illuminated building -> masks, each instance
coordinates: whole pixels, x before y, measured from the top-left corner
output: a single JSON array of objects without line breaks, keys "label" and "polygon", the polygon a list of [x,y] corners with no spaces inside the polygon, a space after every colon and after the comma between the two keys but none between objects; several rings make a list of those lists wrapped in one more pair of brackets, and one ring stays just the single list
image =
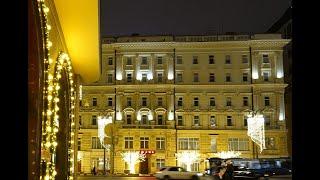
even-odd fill
[{"label": "illuminated building", "polygon": [[[79,149],[82,155],[81,166],[81,173],[90,173],[93,166],[103,169],[101,165],[103,152],[98,143],[97,118],[101,113],[110,113],[117,130],[114,133],[114,173],[125,173],[129,166],[121,159],[121,152],[133,150],[146,152],[146,160],[135,166],[135,171],[144,174],[153,173],[161,166],[186,165],[176,160],[176,153],[192,150],[200,154],[199,161],[191,165],[191,171],[203,171],[206,166],[205,160],[219,152],[230,151],[242,152],[240,157],[253,158],[287,157],[287,134],[284,101],[284,91],[285,87],[282,56],[283,48],[290,40],[280,38],[280,34],[258,34],[253,36],[243,35],[194,36],[138,36],[106,37],[102,39],[101,70],[100,80],[93,83],[83,83],[80,111]],[[247,127],[246,116],[253,110],[259,110],[265,116],[266,140],[266,149],[260,154],[247,135]],[[108,169],[112,169],[112,155],[108,154],[107,163]]]}]

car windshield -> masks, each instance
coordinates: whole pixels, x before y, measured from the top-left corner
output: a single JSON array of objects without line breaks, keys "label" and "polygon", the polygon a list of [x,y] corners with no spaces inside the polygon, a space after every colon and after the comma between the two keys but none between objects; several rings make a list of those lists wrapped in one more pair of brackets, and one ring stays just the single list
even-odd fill
[{"label": "car windshield", "polygon": [[167,168],[162,168],[158,171],[162,171],[166,169]]}]

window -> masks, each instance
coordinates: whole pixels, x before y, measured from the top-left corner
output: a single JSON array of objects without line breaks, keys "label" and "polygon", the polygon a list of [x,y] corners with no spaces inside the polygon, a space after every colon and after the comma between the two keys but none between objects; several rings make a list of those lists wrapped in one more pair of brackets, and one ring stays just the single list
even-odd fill
[{"label": "window", "polygon": [[178,140],[179,150],[198,150],[199,148],[199,138],[179,138]]},{"label": "window", "polygon": [[127,106],[130,107],[132,106],[132,98],[131,97],[127,97]]},{"label": "window", "polygon": [[226,100],[226,106],[231,106],[232,104],[231,97],[227,97]]},{"label": "window", "polygon": [[215,74],[214,73],[210,73],[209,76],[209,82],[215,82]]},{"label": "window", "polygon": [[215,137],[212,137],[210,143],[210,148],[211,152],[217,152],[217,148],[216,139]]},{"label": "window", "polygon": [[242,55],[242,63],[248,63],[248,56],[246,55]]},{"label": "window", "polygon": [[133,149],[133,137],[125,137],[125,149]]},{"label": "window", "polygon": [[[191,164],[191,170],[189,171],[194,172],[199,172],[199,162],[195,162]],[[187,165],[185,163],[181,163],[180,165],[185,171],[187,169]]]},{"label": "window", "polygon": [[269,149],[275,149],[275,138],[273,137],[266,137],[265,140],[266,148]]},{"label": "window", "polygon": [[182,82],[183,81],[182,74],[183,73],[177,73],[177,82]]},{"label": "window", "polygon": [[197,97],[195,97],[193,103],[194,101],[194,106],[197,106],[195,107],[199,106],[199,98]]},{"label": "window", "polygon": [[178,126],[183,126],[183,117],[182,116],[178,116],[177,118],[178,124]]},{"label": "window", "polygon": [[141,65],[147,65],[147,57],[142,57]]},{"label": "window", "polygon": [[198,73],[194,73],[193,80],[195,82],[199,82],[199,74]]},{"label": "window", "polygon": [[232,116],[227,116],[227,126],[233,126],[232,121]]},{"label": "window", "polygon": [[127,57],[126,65],[132,65],[132,58],[131,57]]},{"label": "window", "polygon": [[231,64],[231,56],[230,55],[226,55],[225,58],[225,64]]},{"label": "window", "polygon": [[177,64],[182,64],[183,63],[182,60],[182,56],[177,56]]},{"label": "window", "polygon": [[248,97],[243,97],[243,106],[248,106]]},{"label": "window", "polygon": [[249,142],[247,138],[229,138],[228,141],[228,147],[229,151],[248,151],[249,149]]},{"label": "window", "polygon": [[216,127],[216,123],[215,116],[210,116],[210,126],[212,127]]},{"label": "window", "polygon": [[95,115],[93,115],[91,121],[91,125],[97,125],[97,116]]},{"label": "window", "polygon": [[164,124],[163,121],[163,115],[158,115],[158,119],[157,117],[158,121],[158,125],[163,125]]},{"label": "window", "polygon": [[247,117],[244,117],[244,126],[246,127],[248,123],[247,124],[248,120],[247,122]]},{"label": "window", "polygon": [[266,106],[270,106],[270,98],[267,96],[265,96],[264,99],[264,105]]},{"label": "window", "polygon": [[158,98],[158,106],[162,106],[163,104],[163,100],[160,96],[160,98]]},{"label": "window", "polygon": [[212,97],[211,96],[209,105],[211,106],[215,106],[215,99],[216,98]]},{"label": "window", "polygon": [[107,83],[112,83],[113,81],[113,74],[108,74],[107,77]]},{"label": "window", "polygon": [[127,124],[132,124],[132,119],[131,114],[127,114],[126,117]]},{"label": "window", "polygon": [[163,137],[156,137],[156,149],[159,150],[164,150],[165,148],[165,138]]},{"label": "window", "polygon": [[193,56],[193,64],[198,64],[198,57],[197,56]]},{"label": "window", "polygon": [[267,72],[263,72],[263,75],[264,81],[269,81],[269,73]]},{"label": "window", "polygon": [[108,106],[112,106],[112,98],[109,97],[108,100]]},{"label": "window", "polygon": [[145,74],[142,74],[142,82],[147,82],[147,74],[143,73]]},{"label": "window", "polygon": [[231,75],[232,74],[228,73],[226,75],[226,82],[231,82]]},{"label": "window", "polygon": [[142,106],[147,106],[147,98],[146,97],[142,97]]},{"label": "window", "polygon": [[108,65],[113,65],[113,59],[114,58],[110,57],[108,59]]},{"label": "window", "polygon": [[140,148],[145,148],[145,149],[149,148],[149,137],[140,137]]},{"label": "window", "polygon": [[79,115],[79,128],[81,128],[82,124],[82,116]]},{"label": "window", "polygon": [[243,82],[247,82],[248,80],[248,73],[243,73],[243,77],[242,75]]},{"label": "window", "polygon": [[215,64],[214,57],[213,55],[209,55],[209,64]]},{"label": "window", "polygon": [[156,166],[157,170],[158,170],[165,166],[165,159],[156,159]]},{"label": "window", "polygon": [[78,151],[82,150],[81,149],[81,140],[82,139],[78,138],[78,145],[77,143],[78,147]]},{"label": "window", "polygon": [[157,80],[159,83],[163,82],[163,74],[162,73],[158,73],[157,76]]},{"label": "window", "polygon": [[127,73],[127,82],[132,82],[132,74],[131,73]]},{"label": "window", "polygon": [[184,98],[180,97],[178,99],[178,106],[181,106],[179,107],[183,106],[183,99]]},{"label": "window", "polygon": [[92,98],[92,106],[97,106],[97,98]]},{"label": "window", "polygon": [[265,63],[269,63],[269,58],[268,54],[263,54],[262,59],[264,64]]},{"label": "window", "polygon": [[199,116],[194,116],[194,120],[193,118],[194,121],[194,125],[200,125]]},{"label": "window", "polygon": [[271,125],[271,119],[270,115],[265,115],[264,117],[265,121],[265,125],[266,127],[270,127]]},{"label": "window", "polygon": [[147,120],[147,115],[142,115],[141,124],[146,125],[148,124],[148,120],[147,122],[148,118]]},{"label": "window", "polygon": [[92,149],[103,149],[103,147],[100,142],[100,139],[97,137],[92,137]]},{"label": "window", "polygon": [[163,58],[160,56],[158,56],[157,59],[157,64],[163,64]]}]

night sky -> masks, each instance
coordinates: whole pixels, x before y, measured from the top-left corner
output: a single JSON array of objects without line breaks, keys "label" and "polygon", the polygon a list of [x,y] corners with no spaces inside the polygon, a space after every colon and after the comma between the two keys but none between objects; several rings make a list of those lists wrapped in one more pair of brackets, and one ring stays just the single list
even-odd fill
[{"label": "night sky", "polygon": [[255,33],[262,33],[266,31],[283,15],[285,11],[290,5],[291,0],[101,0],[101,36],[112,35],[130,35],[135,32],[142,35],[159,34],[212,34],[230,32]]}]

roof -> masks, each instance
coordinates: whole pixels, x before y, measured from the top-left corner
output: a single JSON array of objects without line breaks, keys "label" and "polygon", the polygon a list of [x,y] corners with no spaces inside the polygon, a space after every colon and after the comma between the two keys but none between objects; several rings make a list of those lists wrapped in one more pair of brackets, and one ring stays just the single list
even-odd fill
[{"label": "roof", "polygon": [[280,28],[290,20],[292,19],[292,7],[289,7],[285,12],[280,18],[280,19],[273,24],[268,30],[267,33],[273,33],[277,32]]}]

